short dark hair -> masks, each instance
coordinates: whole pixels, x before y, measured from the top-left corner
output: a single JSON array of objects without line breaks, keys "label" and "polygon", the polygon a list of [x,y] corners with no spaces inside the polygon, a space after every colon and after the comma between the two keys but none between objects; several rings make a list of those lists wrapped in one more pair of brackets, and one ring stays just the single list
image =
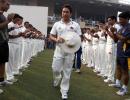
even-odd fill
[{"label": "short dark hair", "polygon": [[29,24],[28,20],[27,22],[26,20],[24,23],[25,26],[25,24]]},{"label": "short dark hair", "polygon": [[99,28],[99,25],[96,25],[94,26]]},{"label": "short dark hair", "polygon": [[107,17],[107,19],[110,18],[113,20],[117,21],[117,18],[114,16],[111,16]]},{"label": "short dark hair", "polygon": [[64,7],[65,8],[68,8],[71,14],[72,12],[72,8],[69,4],[65,4],[64,6],[63,4],[62,11]]},{"label": "short dark hair", "polygon": [[16,13],[15,12],[13,19],[15,19],[19,17],[20,15]]},{"label": "short dark hair", "polygon": [[21,16],[18,17],[23,20],[23,17]]},{"label": "short dark hair", "polygon": [[120,14],[119,15],[120,18],[129,19],[130,19],[130,12],[128,11],[124,12],[123,12]]},{"label": "short dark hair", "polygon": [[23,17],[18,14],[15,14],[13,18],[13,20],[17,18],[23,19]]}]

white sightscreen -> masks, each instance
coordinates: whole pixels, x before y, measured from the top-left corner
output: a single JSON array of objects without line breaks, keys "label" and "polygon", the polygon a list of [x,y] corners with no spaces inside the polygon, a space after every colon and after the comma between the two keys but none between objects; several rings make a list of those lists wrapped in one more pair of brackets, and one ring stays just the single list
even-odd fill
[{"label": "white sightscreen", "polygon": [[118,17],[120,13],[123,13],[119,11],[118,10],[117,16],[117,20],[119,23],[119,17]]},{"label": "white sightscreen", "polygon": [[10,13],[17,13],[23,17],[24,19],[24,21],[28,21],[35,27],[42,32],[42,33],[47,34],[47,30],[48,18],[48,7],[44,7],[34,6],[25,6],[11,5],[9,10],[8,10],[7,14]]}]

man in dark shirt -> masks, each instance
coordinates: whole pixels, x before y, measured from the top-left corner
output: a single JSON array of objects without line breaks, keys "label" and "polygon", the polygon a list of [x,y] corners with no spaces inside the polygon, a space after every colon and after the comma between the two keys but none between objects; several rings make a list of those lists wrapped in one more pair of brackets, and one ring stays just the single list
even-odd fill
[{"label": "man in dark shirt", "polygon": [[[128,90],[127,88],[129,80],[129,76],[128,63],[128,59],[130,56],[130,25],[129,21],[130,17],[130,13],[128,12],[124,12],[120,14],[119,17],[119,22],[122,27],[119,31],[119,33],[114,35],[113,33],[115,39],[118,40],[117,45],[117,61],[116,76],[116,84],[111,85],[115,87],[120,87],[122,88],[117,92],[115,92],[119,95],[123,96],[123,95],[127,94]],[[121,83],[120,82],[122,77],[123,81],[122,79],[123,86],[121,87]]]},{"label": "man in dark shirt", "polygon": [[[5,11],[6,13],[9,8],[10,3],[9,2],[8,0],[0,0],[0,85],[2,85],[6,83],[4,80],[5,68],[5,63],[8,62],[9,51],[8,44],[8,36],[7,29],[8,27],[7,26],[9,22],[9,20],[7,20],[5,16],[3,14]],[[0,93],[2,93],[2,90],[0,90]]]}]

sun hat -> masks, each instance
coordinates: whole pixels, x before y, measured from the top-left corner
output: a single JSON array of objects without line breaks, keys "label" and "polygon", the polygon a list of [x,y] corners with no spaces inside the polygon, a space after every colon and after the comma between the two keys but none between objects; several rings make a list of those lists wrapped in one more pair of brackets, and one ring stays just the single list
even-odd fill
[{"label": "sun hat", "polygon": [[79,35],[75,32],[66,32],[66,33],[61,35],[61,36],[64,40],[64,43],[60,44],[62,46],[60,46],[65,53],[74,53],[80,48],[81,44],[81,39]]}]

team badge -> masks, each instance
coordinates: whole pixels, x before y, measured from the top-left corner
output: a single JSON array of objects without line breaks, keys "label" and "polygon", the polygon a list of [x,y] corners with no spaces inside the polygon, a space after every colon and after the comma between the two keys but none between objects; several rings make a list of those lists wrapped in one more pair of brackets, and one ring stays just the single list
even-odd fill
[{"label": "team badge", "polygon": [[71,25],[70,29],[73,30],[74,29]]}]

